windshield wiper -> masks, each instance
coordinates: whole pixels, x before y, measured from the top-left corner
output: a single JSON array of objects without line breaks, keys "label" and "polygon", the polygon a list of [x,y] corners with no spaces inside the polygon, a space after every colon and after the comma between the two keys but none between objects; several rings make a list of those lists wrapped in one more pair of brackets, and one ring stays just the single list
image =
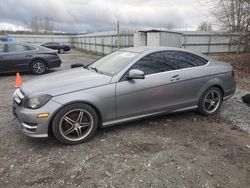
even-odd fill
[{"label": "windshield wiper", "polygon": [[96,71],[95,72],[102,74],[103,74],[103,72],[94,67],[88,66],[92,69]]},{"label": "windshield wiper", "polygon": [[94,72],[98,72],[98,69],[94,67],[88,66],[92,69],[96,71]]}]

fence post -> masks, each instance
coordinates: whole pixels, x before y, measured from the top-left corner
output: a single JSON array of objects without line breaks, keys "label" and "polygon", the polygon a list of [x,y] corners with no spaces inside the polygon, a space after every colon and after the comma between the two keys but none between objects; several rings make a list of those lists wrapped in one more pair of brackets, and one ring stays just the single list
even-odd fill
[{"label": "fence post", "polygon": [[239,54],[240,53],[241,43],[240,37],[238,33],[237,38],[238,36],[237,41],[238,41],[237,44],[237,54]]},{"label": "fence post", "polygon": [[232,37],[232,35],[230,35],[229,44],[228,48],[228,52],[232,51],[231,50]]},{"label": "fence post", "polygon": [[117,46],[119,50],[120,48],[120,25],[118,20],[117,22]]},{"label": "fence post", "polygon": [[113,35],[111,35],[111,52],[113,52]]},{"label": "fence post", "polygon": [[210,52],[211,39],[212,36],[210,34],[209,36],[208,49],[208,55]]},{"label": "fence post", "polygon": [[88,42],[89,47],[88,51],[91,52],[91,36],[87,39],[89,39]]},{"label": "fence post", "polygon": [[102,36],[102,55],[104,55],[104,41]]},{"label": "fence post", "polygon": [[84,37],[84,50],[86,53],[86,37]]},{"label": "fence post", "polygon": [[185,37],[184,40],[184,50],[186,47],[187,39],[187,35],[186,34],[182,35]]},{"label": "fence post", "polygon": [[94,46],[95,50],[95,54],[97,52],[96,47],[96,35],[95,37],[95,42]]},{"label": "fence post", "polygon": [[81,48],[82,49],[83,49],[82,46],[82,37],[80,38],[81,40],[80,39],[81,45],[80,44]]}]

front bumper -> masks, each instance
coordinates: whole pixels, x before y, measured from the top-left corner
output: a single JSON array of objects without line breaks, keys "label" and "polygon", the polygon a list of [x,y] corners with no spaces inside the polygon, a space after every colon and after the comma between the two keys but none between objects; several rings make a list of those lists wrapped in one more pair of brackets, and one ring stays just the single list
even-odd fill
[{"label": "front bumper", "polygon": [[[26,135],[32,137],[40,138],[44,137],[48,137],[48,130],[50,121],[52,117],[56,111],[61,105],[57,103],[52,100],[50,100],[47,104],[42,107],[38,109],[29,109],[25,108],[18,104],[14,102],[13,105],[13,114],[17,119],[19,123],[19,127],[20,127],[22,132]],[[41,113],[49,113],[49,117],[44,118],[40,118],[36,117]]]}]

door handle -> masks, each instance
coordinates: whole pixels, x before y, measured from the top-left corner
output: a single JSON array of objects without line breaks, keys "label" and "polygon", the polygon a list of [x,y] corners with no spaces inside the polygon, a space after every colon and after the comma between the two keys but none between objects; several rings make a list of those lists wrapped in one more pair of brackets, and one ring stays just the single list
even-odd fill
[{"label": "door handle", "polygon": [[32,55],[30,54],[26,55],[24,56],[26,57],[32,57]]},{"label": "door handle", "polygon": [[178,76],[180,75],[175,75],[170,78],[173,78],[180,77]]},{"label": "door handle", "polygon": [[171,81],[181,80],[180,79],[180,75],[175,75],[171,77]]}]

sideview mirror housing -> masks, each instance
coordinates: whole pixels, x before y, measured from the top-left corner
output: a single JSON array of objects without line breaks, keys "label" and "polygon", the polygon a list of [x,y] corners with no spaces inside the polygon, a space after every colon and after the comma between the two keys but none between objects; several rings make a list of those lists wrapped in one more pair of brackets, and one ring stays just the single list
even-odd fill
[{"label": "sideview mirror housing", "polygon": [[129,75],[127,77],[128,80],[137,79],[145,79],[145,75],[143,71],[136,69],[132,69],[129,71]]},{"label": "sideview mirror housing", "polygon": [[71,64],[71,68],[73,68],[84,67],[84,65],[80,63],[75,63],[77,64]]}]

